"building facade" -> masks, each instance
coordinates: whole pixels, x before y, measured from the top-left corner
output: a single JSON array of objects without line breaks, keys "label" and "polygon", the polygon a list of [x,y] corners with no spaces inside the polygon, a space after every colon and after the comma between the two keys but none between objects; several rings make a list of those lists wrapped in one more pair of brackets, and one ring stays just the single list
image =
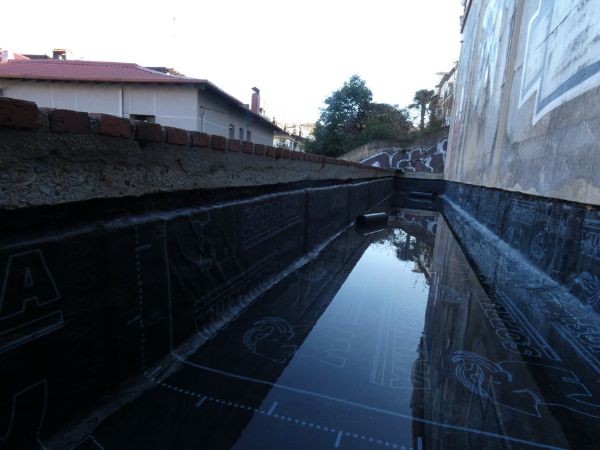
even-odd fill
[{"label": "building facade", "polygon": [[435,107],[436,115],[442,122],[443,126],[449,126],[451,118],[454,98],[454,88],[456,81],[456,70],[457,64],[456,62],[450,71],[443,74],[439,83],[436,87],[436,103]]},{"label": "building facade", "polygon": [[0,96],[15,98],[35,102],[41,107],[57,108],[96,113],[103,113],[218,135],[272,146],[274,132],[280,129],[261,115],[252,111],[239,101],[208,81],[169,74],[139,66],[135,64],[56,60],[33,60],[21,59],[7,61],[0,64]]},{"label": "building facade", "polygon": [[305,147],[307,141],[313,139],[313,135],[315,124],[313,123],[291,123],[276,121],[273,122],[282,130],[275,132],[273,144],[274,146],[281,147],[296,151],[304,151]]}]

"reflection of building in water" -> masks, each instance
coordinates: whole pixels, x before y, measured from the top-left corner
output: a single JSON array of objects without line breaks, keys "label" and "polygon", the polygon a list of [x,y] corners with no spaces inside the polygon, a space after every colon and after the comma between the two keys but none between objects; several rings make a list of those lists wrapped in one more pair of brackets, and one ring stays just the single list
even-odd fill
[{"label": "reflection of building in water", "polygon": [[[600,416],[600,402],[594,376],[579,357],[574,357],[560,334],[552,333],[549,328],[531,321],[528,311],[521,308],[515,291],[502,294],[495,292],[495,280],[482,283],[471,267],[445,222],[440,221],[433,256],[433,271],[425,327],[430,362],[432,390],[413,393],[413,413],[415,417],[495,434],[563,448],[593,448],[598,438],[597,420]],[[507,448],[508,442],[475,432],[444,430],[434,426],[414,424],[425,437],[424,448],[454,448],[457,441],[465,448]],[[478,257],[490,259],[491,243],[463,243],[469,250],[478,252]],[[490,262],[499,266],[501,260]]]},{"label": "reflection of building in water", "polygon": [[454,97],[454,86],[456,82],[456,71],[458,62],[455,62],[452,68],[447,72],[441,73],[441,79],[436,87],[436,91],[434,99],[434,108],[436,117],[441,121],[442,125],[449,126],[452,112]]},{"label": "reflection of building in water", "polygon": [[427,283],[429,284],[431,277],[433,249],[438,213],[426,211],[406,210],[398,210],[390,216],[389,224],[400,229],[395,229],[390,239],[392,244],[396,249],[397,258],[403,261],[413,261],[415,264],[415,271],[424,274]]}]

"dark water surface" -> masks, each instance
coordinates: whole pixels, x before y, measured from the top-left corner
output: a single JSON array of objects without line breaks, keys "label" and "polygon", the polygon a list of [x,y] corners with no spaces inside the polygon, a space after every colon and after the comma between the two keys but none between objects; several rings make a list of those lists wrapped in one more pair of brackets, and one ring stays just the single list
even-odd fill
[{"label": "dark water surface", "polygon": [[228,325],[190,354],[174,354],[182,360],[179,371],[162,378],[159,368],[147,374],[157,385],[104,421],[78,448],[131,449],[397,449],[594,448],[600,411],[598,380],[559,332],[534,326],[526,311],[515,300],[497,291],[499,284],[481,278],[468,261],[445,221],[435,212],[399,210],[385,229],[347,229],[315,258],[270,289]]}]

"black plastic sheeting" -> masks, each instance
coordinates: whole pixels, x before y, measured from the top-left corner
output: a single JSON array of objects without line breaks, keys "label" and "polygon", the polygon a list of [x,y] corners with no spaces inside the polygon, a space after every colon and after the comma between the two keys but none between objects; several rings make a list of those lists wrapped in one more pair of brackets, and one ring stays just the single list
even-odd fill
[{"label": "black plastic sheeting", "polygon": [[[288,449],[325,448],[377,448],[374,437],[387,442],[389,449],[400,443],[412,445],[412,420],[399,421],[395,415],[375,415],[371,409],[351,406],[348,401],[362,401],[379,408],[387,406],[410,414],[411,388],[416,375],[426,375],[415,366],[416,352],[420,345],[428,291],[421,286],[425,276],[412,270],[412,261],[400,261],[391,249],[403,234],[390,228],[363,236],[358,228],[350,227],[339,234],[316,256],[269,290],[212,339],[184,358],[179,371],[155,381],[157,385],[103,422],[76,449],[87,450],[95,443],[107,449],[122,448],[125,437],[128,449],[165,448],[190,449]],[[403,316],[404,331],[410,324],[411,332],[396,340],[397,346],[387,345],[397,328],[381,324],[393,320],[391,312],[397,317]],[[404,307],[391,305],[398,296],[398,289],[408,285],[412,295],[404,296]],[[355,433],[357,437],[345,435],[341,430]],[[415,310],[415,299],[421,304]]]},{"label": "black plastic sheeting", "polygon": [[386,225],[388,218],[388,214],[383,212],[379,213],[364,214],[359,216],[356,220],[357,225],[364,227],[365,226],[371,226],[379,224]]},{"label": "black plastic sheeting", "polygon": [[[592,359],[597,318],[590,305],[575,298],[564,285],[554,282],[451,200],[441,203],[448,223],[435,212],[402,208],[391,211],[386,229],[347,228],[304,265],[293,271],[206,342],[190,352],[175,352],[182,362],[177,371],[166,375],[156,365],[146,374],[156,385],[95,428],[76,449],[102,448],[126,448],[295,449],[457,448],[482,449],[531,448],[596,448],[600,410],[598,374]],[[578,265],[564,267],[573,273]]]},{"label": "black plastic sheeting", "polygon": [[[600,209],[584,205],[475,186],[449,182],[446,189],[446,198],[483,225],[512,248],[520,252],[534,266],[546,273],[555,280],[566,285],[573,285],[575,279],[579,277],[584,286],[589,284],[591,291],[573,289],[580,299],[593,305],[596,310],[600,312],[600,280],[600,260]],[[582,278],[589,279],[591,283],[584,283]]]},{"label": "black plastic sheeting", "polygon": [[358,215],[371,210],[388,210],[394,183],[392,178],[337,186],[301,189],[219,204],[166,211],[153,211],[70,226],[64,223],[42,231],[19,230],[3,237],[0,248],[0,448],[38,449],[73,421],[77,424],[85,414],[103,403],[120,403],[117,393],[191,336],[211,337],[218,328],[233,317],[276,279],[285,268],[337,233]]},{"label": "black plastic sheeting", "polygon": [[468,291],[460,294],[485,311],[485,320],[496,332],[491,336],[500,343],[503,353],[481,357],[482,347],[489,351],[491,339],[485,339],[478,333],[463,339],[480,348],[454,356],[465,376],[464,383],[472,392],[497,404],[507,417],[511,412],[534,418],[550,417],[557,421],[556,425],[533,424],[523,428],[533,435],[538,430],[546,430],[535,439],[546,440],[568,440],[552,448],[596,448],[600,400],[598,385],[600,370],[600,212],[576,204],[449,182],[441,210],[455,235],[460,237],[460,243],[465,254],[477,269],[490,298],[485,301]]}]

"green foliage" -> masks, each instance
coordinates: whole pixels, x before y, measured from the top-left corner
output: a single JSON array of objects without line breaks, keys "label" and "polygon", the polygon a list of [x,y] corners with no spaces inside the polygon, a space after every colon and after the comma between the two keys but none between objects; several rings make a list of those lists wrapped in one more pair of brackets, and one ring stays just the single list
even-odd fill
[{"label": "green foliage", "polygon": [[420,112],[420,119],[419,128],[422,132],[425,128],[425,117],[428,109],[433,108],[433,101],[435,97],[435,94],[433,90],[421,89],[416,92],[413,99],[413,103],[408,108],[418,109]]},{"label": "green foliage", "polygon": [[426,127],[427,131],[433,131],[438,130],[444,127],[444,122],[442,118],[438,117],[437,112],[438,114],[437,105],[438,107],[439,97],[435,95],[429,104],[429,118],[428,123]]},{"label": "green foliage", "polygon": [[362,145],[375,140],[401,140],[406,139],[412,127],[409,114],[405,109],[401,109],[397,105],[393,105],[381,103],[372,103],[369,111],[367,115],[366,125],[363,131],[356,139],[356,146]]},{"label": "green foliage", "polygon": [[314,131],[314,140],[307,143],[306,151],[329,156],[338,156],[349,151],[358,146],[375,139],[400,139],[405,138],[411,127],[408,112],[393,105],[372,102],[372,93],[364,81],[358,75],[353,75],[344,85],[325,100],[326,107],[322,111]]},{"label": "green foliage", "polygon": [[[375,140],[409,140],[443,127],[442,121],[436,114],[437,98],[433,90],[422,89],[415,92],[413,103],[407,107],[418,110],[420,119],[418,129],[414,128],[408,111],[395,105],[372,102],[372,93],[364,81],[357,75],[353,75],[341,88],[331,94],[325,101],[326,107],[321,110],[321,114],[314,131],[314,140],[308,141],[306,145],[307,152],[335,157],[345,153],[359,146]],[[426,127],[426,116],[428,119]]]},{"label": "green foliage", "polygon": [[406,136],[412,127],[408,110],[400,108],[396,105],[392,105],[383,103],[372,103],[369,111],[367,115],[367,128],[372,127],[384,127],[387,131],[389,138],[400,138]]},{"label": "green foliage", "polygon": [[314,153],[327,156],[337,156],[346,152],[352,148],[352,137],[347,133],[337,130],[334,124],[324,125],[320,122],[317,121],[314,132],[314,140],[308,142],[307,145],[306,151],[310,153]]},{"label": "green foliage", "polygon": [[326,108],[322,110],[320,120],[324,125],[334,127],[335,131],[359,132],[364,128],[366,116],[372,100],[372,93],[364,81],[357,75],[353,75],[341,88],[325,100]]}]

